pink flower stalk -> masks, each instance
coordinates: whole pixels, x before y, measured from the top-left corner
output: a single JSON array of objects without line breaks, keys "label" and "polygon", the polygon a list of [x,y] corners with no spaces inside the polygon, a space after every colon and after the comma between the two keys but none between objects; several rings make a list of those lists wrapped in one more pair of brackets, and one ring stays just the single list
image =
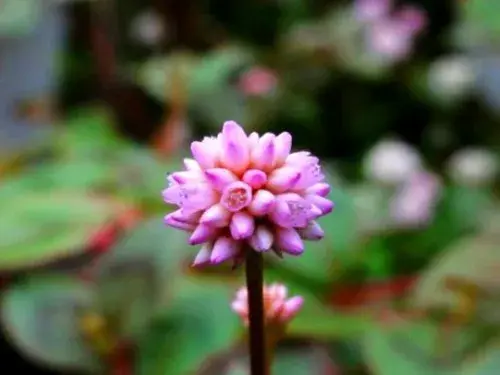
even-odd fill
[{"label": "pink flower stalk", "polygon": [[433,217],[436,205],[440,196],[441,188],[441,181],[434,175],[427,172],[420,172],[412,176],[402,187],[400,191],[393,200],[390,211],[392,218],[398,226],[405,227],[417,227],[427,224]]},{"label": "pink flower stalk", "polygon": [[239,83],[239,87],[242,92],[246,95],[251,96],[263,96],[270,93],[274,90],[277,85],[278,80],[276,74],[272,70],[262,67],[255,67],[245,72],[241,77]]},{"label": "pink flower stalk", "polygon": [[245,249],[249,248],[259,252],[265,252],[271,249],[279,255],[285,252],[292,255],[300,255],[304,250],[303,240],[320,240],[324,234],[316,219],[332,211],[334,204],[326,198],[330,188],[320,167],[319,160],[308,152],[291,152],[292,136],[286,132],[276,135],[269,133],[259,136],[256,132],[246,135],[242,127],[233,121],[226,121],[221,132],[217,137],[206,137],[200,142],[192,142],[191,149],[194,159],[185,159],[186,170],[171,174],[168,178],[169,186],[162,192],[165,202],[176,205],[179,209],[165,216],[165,224],[190,233],[189,244],[202,246],[192,265],[217,264],[232,259],[237,264],[242,261]]},{"label": "pink flower stalk", "polygon": [[[304,300],[301,296],[295,296],[288,299],[288,292],[287,287],[281,284],[275,283],[268,286],[264,286],[263,290],[264,302],[264,317],[266,324],[275,324],[284,325],[290,321],[300,310],[303,304]],[[244,287],[237,291],[236,296],[231,305],[231,307],[242,319],[247,326],[249,313],[248,308],[248,295],[247,288]]]}]

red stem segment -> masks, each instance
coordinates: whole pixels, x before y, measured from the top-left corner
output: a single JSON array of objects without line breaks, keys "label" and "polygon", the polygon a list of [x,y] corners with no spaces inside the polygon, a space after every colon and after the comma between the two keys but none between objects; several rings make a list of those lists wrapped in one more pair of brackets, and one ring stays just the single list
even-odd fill
[{"label": "red stem segment", "polygon": [[249,315],[249,332],[250,364],[250,375],[269,375],[267,367],[266,358],[265,332],[264,323],[263,277],[263,258],[261,253],[257,252],[252,249],[248,249],[246,253],[246,281],[248,293]]}]

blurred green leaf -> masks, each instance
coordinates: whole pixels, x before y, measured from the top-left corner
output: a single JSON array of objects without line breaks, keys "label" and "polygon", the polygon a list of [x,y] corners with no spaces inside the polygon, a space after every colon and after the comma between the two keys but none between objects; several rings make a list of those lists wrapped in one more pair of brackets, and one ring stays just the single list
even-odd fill
[{"label": "blurred green leaf", "polygon": [[462,375],[496,375],[500,366],[500,346],[498,341],[491,345],[491,344],[485,349],[480,352],[475,358],[471,360],[466,363],[463,369],[460,373]]},{"label": "blurred green leaf", "polygon": [[500,13],[500,3],[494,0],[467,0],[461,4],[464,19],[474,25],[476,25],[482,29],[491,33],[496,33],[500,32],[500,26],[497,15]]},{"label": "blurred green leaf", "polygon": [[138,337],[143,331],[157,311],[164,306],[168,296],[172,289],[171,284],[172,280],[178,277],[181,272],[182,261],[190,256],[189,247],[184,233],[165,226],[161,218],[153,218],[142,223],[116,244],[102,257],[94,271],[97,284],[99,285],[98,294],[98,299],[101,311],[117,325],[116,329],[125,337]]},{"label": "blurred green leaf", "polygon": [[440,341],[444,331],[435,325],[424,321],[414,322],[404,321],[389,325],[375,325],[368,330],[363,340],[363,350],[365,358],[373,375],[457,375],[456,371],[463,357],[463,352],[469,337],[463,332],[459,332],[448,341]]},{"label": "blurred green leaf", "polygon": [[92,236],[105,224],[112,220],[117,213],[117,207],[115,203],[85,196],[60,192],[52,192],[48,194],[22,194],[8,196],[0,194],[0,204],[2,208],[0,215],[0,271],[12,271],[45,264],[81,253]]},{"label": "blurred green leaf", "polygon": [[228,348],[236,338],[241,324],[236,315],[229,309],[233,291],[225,282],[218,283],[211,281],[186,278],[177,278],[174,286],[175,292],[169,310],[151,328],[149,332],[139,344],[139,355],[137,365],[137,374],[142,375],[182,375],[195,371],[209,355]]},{"label": "blurred green leaf", "polygon": [[199,64],[198,57],[190,53],[181,52],[165,56],[150,59],[136,70],[136,79],[140,85],[146,89],[153,96],[161,101],[170,100],[173,91],[171,85],[175,74],[180,73],[181,82],[185,82],[189,85],[194,70]]},{"label": "blurred green leaf", "polygon": [[36,0],[3,0],[1,4],[0,19],[0,36],[8,36],[8,37],[25,35],[32,31],[38,22],[39,15],[41,12],[41,2]]},{"label": "blurred green leaf", "polygon": [[97,362],[83,341],[80,332],[79,314],[91,304],[92,297],[89,289],[79,281],[68,277],[54,276],[37,276],[13,285],[5,291],[2,302],[1,309],[2,324],[12,342],[25,356],[34,361],[58,368],[92,371],[96,370]]},{"label": "blurred green leaf", "polygon": [[429,307],[448,308],[458,306],[461,296],[457,290],[447,287],[447,282],[452,278],[476,285],[480,288],[484,288],[488,291],[495,290],[500,291],[500,283],[497,276],[500,262],[500,253],[498,249],[499,238],[497,234],[484,234],[484,235],[463,239],[451,246],[444,254],[433,261],[427,270],[423,272],[413,292],[412,303],[421,308]]},{"label": "blurred green leaf", "polygon": [[56,139],[56,146],[60,156],[72,159],[81,159],[106,162],[110,155],[114,153],[126,144],[118,135],[114,127],[114,121],[110,112],[103,108],[99,107],[84,107],[70,113],[64,124],[65,130],[60,133],[60,137]]},{"label": "blurred green leaf", "polygon": [[347,190],[352,198],[356,213],[357,225],[361,233],[364,234],[382,231],[387,229],[391,223],[391,219],[389,215],[389,205],[393,192],[384,187],[372,184],[364,184],[362,185],[353,186]]}]

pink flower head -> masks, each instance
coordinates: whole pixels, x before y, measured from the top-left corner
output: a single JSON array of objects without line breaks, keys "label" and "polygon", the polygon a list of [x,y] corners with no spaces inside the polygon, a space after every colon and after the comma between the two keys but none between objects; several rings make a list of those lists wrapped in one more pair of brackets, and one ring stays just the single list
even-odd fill
[{"label": "pink flower head", "polygon": [[260,136],[256,133],[246,134],[240,125],[233,121],[226,121],[221,132],[217,137],[206,137],[201,141],[192,143],[191,148],[194,159],[185,159],[186,170],[168,175],[169,186],[162,192],[165,202],[178,206],[177,210],[165,217],[166,224],[190,233],[189,244],[202,246],[192,265],[217,264],[232,258],[237,264],[243,257],[243,251],[248,248],[261,252],[273,249],[279,256],[284,252],[294,255],[300,255],[304,249],[303,240],[320,240],[324,233],[315,220],[333,210],[333,203],[326,198],[330,189],[320,168],[319,159],[307,152],[291,152],[292,136],[286,132],[276,135],[269,133]]},{"label": "pink flower head", "polygon": [[246,95],[251,96],[263,96],[272,92],[275,88],[277,84],[277,78],[276,74],[272,70],[262,67],[254,67],[244,73],[241,77],[239,83],[240,90]]},{"label": "pink flower head", "polygon": [[[288,291],[284,285],[276,283],[268,286],[264,286],[263,292],[264,298],[264,310],[265,320],[267,324],[278,324],[283,325],[289,322],[300,310],[304,301],[301,296],[295,296],[287,299]],[[236,296],[231,305],[232,309],[242,318],[245,324],[248,324],[248,297],[247,288],[243,286],[236,294]]]}]

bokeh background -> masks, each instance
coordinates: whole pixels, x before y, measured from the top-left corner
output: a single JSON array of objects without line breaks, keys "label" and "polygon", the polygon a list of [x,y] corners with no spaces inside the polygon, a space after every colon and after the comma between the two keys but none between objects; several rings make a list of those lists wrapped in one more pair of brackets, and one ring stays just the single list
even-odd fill
[{"label": "bokeh background", "polygon": [[0,354],[3,368],[35,374],[246,375],[244,328],[229,306],[235,291],[243,282],[241,273],[223,266],[197,271],[188,267],[197,250],[187,245],[185,235],[163,225],[163,216],[171,210],[161,199],[167,173],[179,169],[193,139],[218,132],[225,119],[237,120],[249,131],[292,132],[295,147],[308,149],[322,158],[336,204],[335,211],[321,221],[327,236],[322,242],[309,244],[300,258],[266,258],[265,281],[280,281],[306,301],[276,353],[273,374],[451,375],[497,375],[500,363],[500,206],[498,199],[500,135],[500,2],[496,0],[232,0],[4,0],[0,2]]}]

